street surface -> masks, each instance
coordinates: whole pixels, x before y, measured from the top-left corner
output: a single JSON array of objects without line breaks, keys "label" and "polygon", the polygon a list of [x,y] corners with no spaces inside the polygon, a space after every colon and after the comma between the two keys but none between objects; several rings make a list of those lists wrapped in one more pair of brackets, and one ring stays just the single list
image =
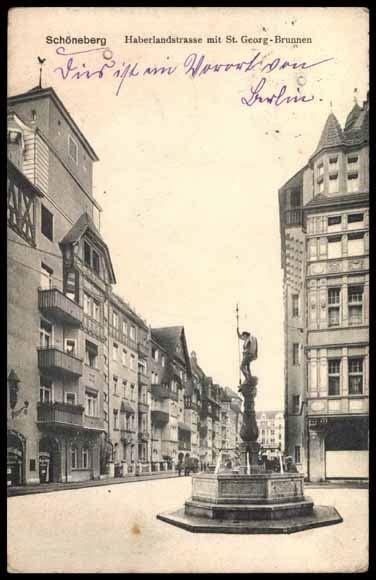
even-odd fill
[{"label": "street surface", "polygon": [[368,563],[368,489],[306,488],[305,493],[319,505],[333,505],[343,517],[343,523],[288,535],[261,535],[193,534],[167,524],[156,519],[156,513],[180,508],[191,493],[191,477],[184,477],[69,490],[42,494],[10,497],[8,501],[8,572],[46,572],[201,572],[205,573],[234,572],[353,572],[366,570]]}]

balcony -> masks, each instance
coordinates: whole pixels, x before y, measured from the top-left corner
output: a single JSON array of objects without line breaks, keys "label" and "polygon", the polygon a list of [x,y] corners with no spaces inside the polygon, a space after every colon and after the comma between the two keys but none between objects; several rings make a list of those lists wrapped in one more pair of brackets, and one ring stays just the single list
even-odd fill
[{"label": "balcony", "polygon": [[167,399],[171,398],[170,395],[170,391],[167,386],[166,388],[160,384],[152,384],[151,387],[151,392],[152,396],[158,399]]},{"label": "balcony", "polygon": [[136,347],[138,346],[136,341],[126,335],[119,329],[114,327],[115,326],[110,326],[110,334],[116,341],[120,342],[128,347],[134,351],[137,352],[138,348]]},{"label": "balcony", "polygon": [[147,403],[140,401],[139,401],[138,405],[138,409],[139,413],[148,414],[149,409],[149,405]]},{"label": "balcony", "polygon": [[104,342],[105,338],[104,325],[100,322],[91,317],[84,313],[83,318],[82,327],[88,334]]},{"label": "balcony", "polygon": [[38,424],[52,427],[79,428],[83,429],[83,414],[84,408],[79,405],[73,405],[60,402],[53,403],[37,403],[37,420]]},{"label": "balcony", "polygon": [[293,208],[295,209],[286,210],[284,214],[285,224],[285,226],[301,226],[303,223],[303,213],[301,208]]},{"label": "balcony", "polygon": [[103,432],[105,431],[104,426],[104,420],[100,417],[96,417],[92,416],[84,415],[84,426],[86,430],[96,431],[99,432]]},{"label": "balcony", "polygon": [[70,354],[53,347],[49,348],[38,348],[38,368],[48,373],[57,373],[77,377],[82,376],[83,366],[82,360]]},{"label": "balcony", "polygon": [[188,441],[179,440],[178,443],[178,450],[181,451],[191,451],[191,443]]},{"label": "balcony", "polygon": [[188,433],[192,432],[191,431],[191,426],[181,421],[179,421],[178,424],[178,430],[184,431]]},{"label": "balcony", "polygon": [[138,441],[141,442],[148,442],[150,438],[150,433],[147,431],[140,431],[138,434]]},{"label": "balcony", "polygon": [[156,409],[151,411],[151,419],[154,424],[161,425],[167,424],[169,421],[169,413],[165,411],[158,409]]},{"label": "balcony", "polygon": [[139,342],[138,343],[137,348],[139,356],[140,356],[143,358],[148,359],[149,355],[149,346],[143,343]]},{"label": "balcony", "polygon": [[39,309],[45,314],[50,316],[63,324],[68,324],[78,326],[82,323],[83,317],[83,310],[78,304],[66,296],[57,288],[46,289],[45,290],[39,289],[38,294],[38,299]]},{"label": "balcony", "polygon": [[145,373],[138,371],[138,381],[139,385],[149,386],[150,381],[149,377]]},{"label": "balcony", "polygon": [[133,429],[121,429],[120,432],[120,440],[127,444],[130,444],[135,442],[135,430]]}]

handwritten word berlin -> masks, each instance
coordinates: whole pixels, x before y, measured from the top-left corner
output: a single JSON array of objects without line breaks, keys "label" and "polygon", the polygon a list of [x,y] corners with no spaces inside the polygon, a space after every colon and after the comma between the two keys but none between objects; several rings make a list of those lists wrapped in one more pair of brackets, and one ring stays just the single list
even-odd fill
[{"label": "handwritten word berlin", "polygon": [[61,46],[56,49],[56,53],[65,59],[64,63],[53,70],[65,81],[74,80],[107,79],[111,78],[116,80],[116,97],[120,94],[124,81],[144,76],[161,77],[175,76],[180,73],[193,79],[197,79],[211,73],[225,73],[231,71],[246,73],[256,72],[264,75],[255,88],[250,88],[250,96],[240,98],[243,105],[252,106],[255,102],[279,105],[292,102],[308,102],[314,99],[314,96],[308,97],[299,93],[290,97],[286,94],[288,86],[284,85],[272,96],[267,97],[260,94],[266,82],[266,76],[276,72],[289,70],[304,71],[323,64],[334,59],[328,58],[314,62],[289,61],[278,57],[270,60],[270,55],[263,55],[259,51],[249,60],[240,61],[235,63],[208,63],[204,54],[191,53],[182,63],[171,65],[170,63],[147,65],[137,62],[116,61],[113,57],[112,52],[108,47],[101,56],[107,61],[89,65],[85,62],[92,54],[87,53],[97,53],[102,49],[98,48],[75,52],[66,52],[65,47]]}]

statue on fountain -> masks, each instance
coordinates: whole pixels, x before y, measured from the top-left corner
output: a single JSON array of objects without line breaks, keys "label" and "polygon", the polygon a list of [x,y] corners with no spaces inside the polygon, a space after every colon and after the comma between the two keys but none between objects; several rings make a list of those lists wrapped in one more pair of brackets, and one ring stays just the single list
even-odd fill
[{"label": "statue on fountain", "polygon": [[240,381],[239,392],[243,395],[244,401],[244,406],[243,421],[240,432],[242,443],[240,446],[242,459],[241,460],[241,471],[248,474],[249,470],[258,470],[258,454],[260,447],[257,441],[259,433],[256,419],[255,408],[255,399],[257,392],[256,387],[259,379],[251,373],[250,364],[257,359],[258,353],[258,347],[257,338],[247,331],[239,332],[238,309],[237,307],[237,336],[243,343],[243,353],[240,366],[240,370],[244,377],[244,382]]}]

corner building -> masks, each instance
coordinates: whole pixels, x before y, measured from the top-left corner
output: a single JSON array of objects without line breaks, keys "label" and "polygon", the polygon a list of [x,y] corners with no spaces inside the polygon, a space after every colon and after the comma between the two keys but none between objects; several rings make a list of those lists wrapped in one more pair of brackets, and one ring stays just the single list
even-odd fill
[{"label": "corner building", "polygon": [[285,398],[286,450],[312,482],[334,478],[368,478],[369,327],[369,144],[368,127],[369,109],[368,98],[361,107],[356,102],[347,117],[343,130],[334,114],[330,113],[322,132],[318,145],[305,166],[279,190],[282,265],[284,272],[285,349]]},{"label": "corner building", "polygon": [[103,366],[105,351],[104,309],[111,285],[116,281],[108,249],[98,229],[100,209],[92,193],[92,166],[98,157],[52,88],[36,88],[26,93],[9,98],[7,135],[8,149],[8,373],[9,402],[8,406],[7,485],[77,481],[100,477],[100,440],[105,430],[103,416],[104,394]]}]

